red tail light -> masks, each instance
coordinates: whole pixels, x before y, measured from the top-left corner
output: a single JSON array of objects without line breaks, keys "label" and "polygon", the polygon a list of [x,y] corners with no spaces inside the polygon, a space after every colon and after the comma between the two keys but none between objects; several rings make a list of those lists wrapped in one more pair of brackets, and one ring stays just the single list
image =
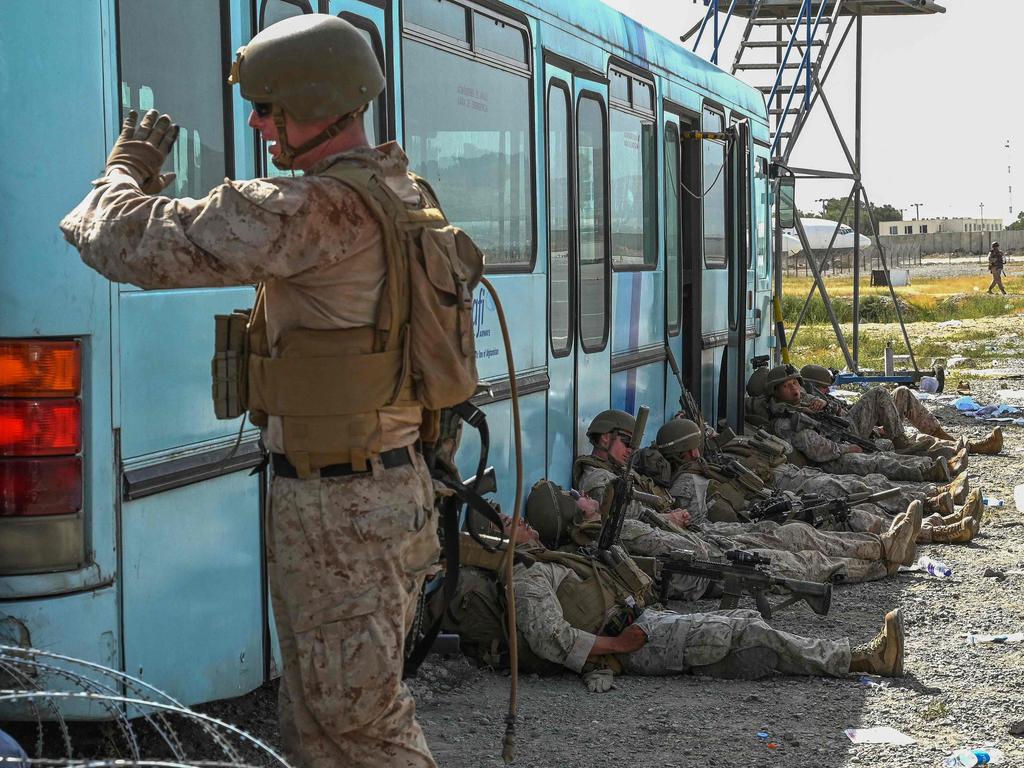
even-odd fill
[{"label": "red tail light", "polygon": [[82,462],[80,456],[67,457],[35,459],[13,459],[0,461],[0,517],[61,515],[77,513],[82,508]]},{"label": "red tail light", "polygon": [[0,456],[47,456],[77,453],[81,448],[81,401],[66,399],[49,400],[0,400]]}]

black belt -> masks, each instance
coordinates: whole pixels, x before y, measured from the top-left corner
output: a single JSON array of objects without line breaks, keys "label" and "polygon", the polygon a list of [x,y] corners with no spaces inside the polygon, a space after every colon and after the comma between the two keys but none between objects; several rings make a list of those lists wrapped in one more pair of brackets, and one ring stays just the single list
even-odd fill
[{"label": "black belt", "polygon": [[[387,469],[408,465],[412,463],[411,450],[415,450],[414,445],[390,450],[378,454],[382,464]],[[360,470],[355,470],[349,462],[324,466],[318,470],[319,478],[343,477],[370,473],[372,469]],[[270,459],[273,470],[275,476],[295,479],[299,477],[297,470],[284,454],[270,453]]]}]

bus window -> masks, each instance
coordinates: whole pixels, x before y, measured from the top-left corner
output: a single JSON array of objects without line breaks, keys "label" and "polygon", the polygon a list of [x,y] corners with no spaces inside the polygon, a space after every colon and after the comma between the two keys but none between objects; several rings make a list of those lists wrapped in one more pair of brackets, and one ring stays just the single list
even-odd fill
[{"label": "bus window", "polygon": [[612,68],[609,72],[609,97],[612,102],[618,102],[628,106],[629,102],[629,78],[627,74]]},{"label": "bus window", "polygon": [[474,47],[523,64],[527,63],[526,43],[525,36],[522,30],[498,20],[475,12],[473,16],[474,30]]},{"label": "bus window", "polygon": [[580,302],[580,331],[582,346],[585,352],[596,352],[604,348],[606,342],[607,310],[606,272],[607,260],[606,211],[605,127],[603,106],[598,98],[585,95],[579,99],[577,115],[577,179],[579,226]]},{"label": "bus window", "polygon": [[528,70],[520,73],[491,66],[480,57],[470,58],[442,50],[408,36],[403,43],[405,82],[406,148],[412,168],[436,188],[450,220],[467,231],[486,254],[487,270],[532,269],[534,246],[530,81]]},{"label": "bus window", "polygon": [[259,18],[259,30],[263,29],[285,19],[304,14],[314,13],[308,0],[262,0]]},{"label": "bus window", "polygon": [[755,202],[754,211],[756,218],[756,236],[758,265],[757,272],[760,278],[767,278],[771,256],[768,252],[768,245],[767,230],[770,219],[768,167],[767,159],[760,156],[757,160],[754,195]]},{"label": "bus window", "polygon": [[[230,161],[229,135],[226,130],[227,114],[225,52],[222,47],[222,24],[226,25],[220,3],[210,3],[205,0],[182,0],[175,4],[175,13],[169,15],[164,0],[134,0],[118,4],[122,113],[151,100],[154,108],[170,114],[181,127],[178,139],[162,170],[177,172],[177,180],[162,193],[174,197],[201,197],[233,173]],[[154,29],[160,29],[160,35],[151,34]]]},{"label": "bus window", "polygon": [[548,213],[550,332],[552,353],[556,356],[567,354],[572,348],[571,327],[572,312],[570,291],[572,275],[570,264],[570,212],[572,208],[569,183],[570,164],[569,145],[569,121],[570,97],[566,86],[555,84],[549,90],[547,113],[548,128],[547,134]]},{"label": "bus window", "polygon": [[[704,139],[701,143],[702,153],[703,223],[703,245],[705,266],[723,268],[727,265],[726,237],[726,208],[725,145],[721,142]],[[721,113],[705,108],[703,112],[703,130],[707,132],[722,132],[724,120]]]},{"label": "bus window", "polygon": [[653,268],[657,261],[656,208],[656,171],[653,165],[656,158],[654,124],[635,115],[611,109],[611,153],[610,162],[611,184],[611,240],[612,264],[616,269]]},{"label": "bus window", "polygon": [[[386,100],[387,89],[375,99],[370,102],[364,115],[363,121],[368,143],[373,147],[385,141],[386,131],[384,120],[386,113]],[[376,55],[382,71],[386,71],[382,47],[379,34],[373,23],[361,16],[343,11],[339,16],[354,25]]]},{"label": "bus window", "polygon": [[678,129],[675,123],[670,122],[665,125],[665,230],[666,256],[665,268],[666,278],[666,296],[667,308],[666,321],[669,335],[676,335],[680,329],[680,311],[678,293],[679,289],[681,248],[681,234],[680,181],[679,177],[680,161],[680,142]]},{"label": "bus window", "polygon": [[404,4],[404,20],[406,24],[412,24],[442,35],[450,41],[465,47],[469,47],[467,9],[449,0],[407,0]]}]

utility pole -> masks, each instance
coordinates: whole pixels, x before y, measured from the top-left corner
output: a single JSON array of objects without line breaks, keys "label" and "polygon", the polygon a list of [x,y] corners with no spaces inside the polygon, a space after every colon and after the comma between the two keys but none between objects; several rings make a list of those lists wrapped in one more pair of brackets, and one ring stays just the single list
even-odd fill
[{"label": "utility pole", "polygon": [[814,201],[822,204],[822,217],[824,217],[827,211],[827,206],[830,200],[825,198],[819,198]]},{"label": "utility pole", "polygon": [[1010,141],[1011,140],[1007,139],[1005,145],[1007,152],[1008,183],[1009,214],[1010,212],[1012,218],[1013,210],[1012,185],[1012,157]]},{"label": "utility pole", "polygon": [[981,214],[980,217],[982,226],[984,226],[984,204],[982,201],[979,205]]},{"label": "utility pole", "polygon": [[910,205],[914,206],[916,210],[915,217],[915,219],[919,220],[920,218],[920,206],[924,204],[921,203],[911,203]]}]

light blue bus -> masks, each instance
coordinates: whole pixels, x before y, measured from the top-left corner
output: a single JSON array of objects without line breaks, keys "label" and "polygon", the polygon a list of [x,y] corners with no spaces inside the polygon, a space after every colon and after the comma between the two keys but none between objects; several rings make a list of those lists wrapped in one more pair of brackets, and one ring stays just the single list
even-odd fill
[{"label": "light blue bus", "polygon": [[[230,454],[241,424],[215,420],[209,397],[214,315],[252,304],[250,288],[144,291],[97,276],[62,240],[56,225],[98,175],[127,108],[169,111],[183,128],[172,158],[175,196],[199,196],[225,178],[266,174],[265,152],[247,123],[248,107],[225,82],[234,51],[262,26],[293,14],[316,11],[341,15],[362,29],[381,57],[390,86],[367,114],[371,139],[401,141],[415,170],[435,185],[448,214],[480,243],[509,317],[522,410],[526,485],[544,476],[567,485],[573,456],[587,449],[585,426],[598,410],[649,405],[655,426],[677,410],[680,390],[669,356],[709,418],[739,420],[747,360],[770,351],[772,277],[768,129],[762,94],[595,0],[174,0],[38,0],[6,6],[0,32],[0,94],[7,109],[0,131],[5,160],[0,209],[0,642],[29,644],[122,669],[190,704],[245,693],[276,673],[261,536],[267,481],[253,429],[243,431],[239,450]],[[474,327],[484,392],[475,399],[488,414],[500,500],[507,510],[513,499],[510,388],[493,302],[481,288],[475,302]],[[477,447],[470,436],[459,455],[464,468],[475,467]],[[733,141],[693,139],[688,132],[730,130]]]}]

